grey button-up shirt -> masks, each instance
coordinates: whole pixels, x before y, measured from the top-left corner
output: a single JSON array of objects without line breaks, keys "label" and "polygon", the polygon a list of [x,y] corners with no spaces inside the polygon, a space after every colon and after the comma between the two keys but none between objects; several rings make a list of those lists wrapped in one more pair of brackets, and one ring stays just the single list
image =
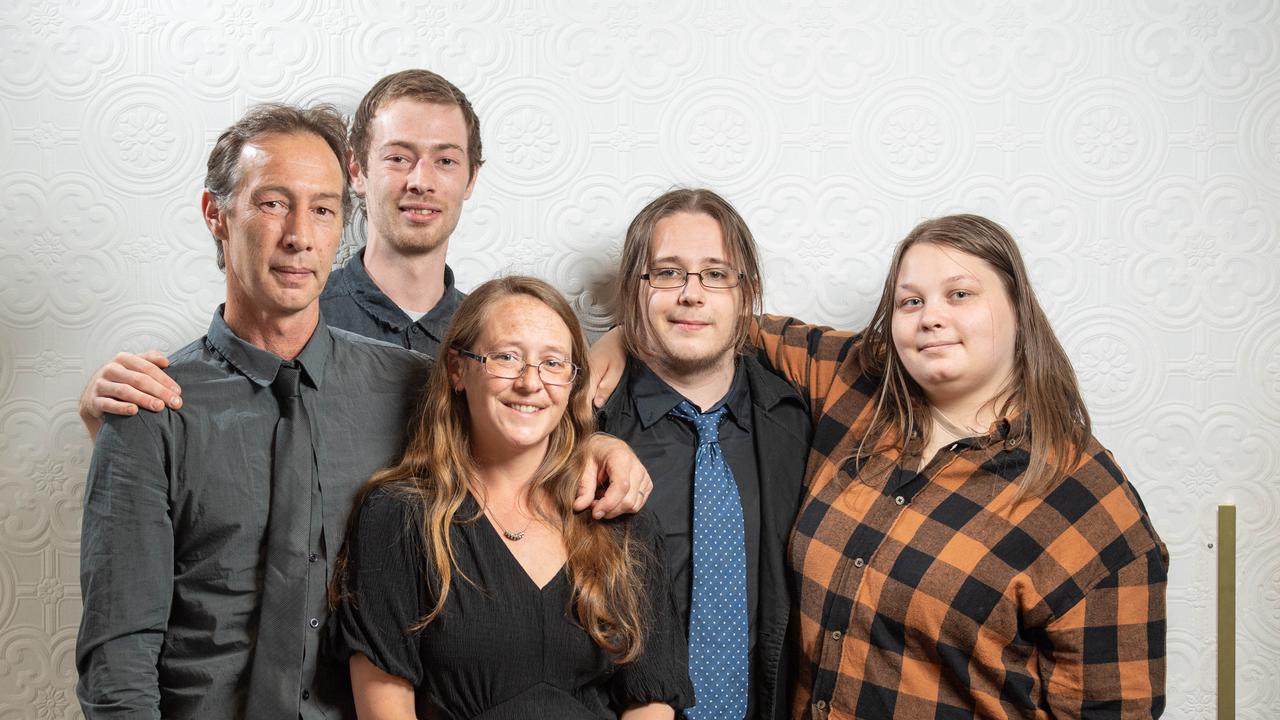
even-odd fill
[{"label": "grey button-up shirt", "polygon": [[410,349],[435,357],[455,312],[466,296],[456,288],[452,269],[446,266],[444,279],[445,287],[443,296],[426,315],[414,322],[389,298],[381,291],[368,274],[363,261],[365,249],[361,248],[345,265],[331,273],[321,296],[320,305],[327,322],[334,327]]},{"label": "grey button-up shirt", "polygon": [[[241,718],[255,643],[272,642],[273,627],[258,627],[271,481],[271,448],[279,408],[270,388],[282,359],[233,335],[218,310],[205,337],[172,355],[169,373],[185,389],[183,410],[109,417],[97,440],[86,489],[81,550],[81,578],[84,612],[77,644],[78,694],[86,717],[166,717]],[[355,493],[374,471],[398,459],[409,417],[429,363],[427,357],[329,328],[323,320],[298,358],[303,370],[301,391],[315,441],[316,480],[310,508],[298,508],[320,522],[307,559],[307,645],[298,689],[302,717],[340,717],[351,713],[346,668],[317,662],[319,629],[327,618],[325,592]]]}]

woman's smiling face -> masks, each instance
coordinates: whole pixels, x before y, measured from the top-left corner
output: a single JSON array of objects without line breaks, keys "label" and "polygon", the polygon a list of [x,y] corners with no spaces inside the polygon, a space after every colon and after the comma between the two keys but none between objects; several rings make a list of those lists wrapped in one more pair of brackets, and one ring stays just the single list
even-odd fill
[{"label": "woman's smiling face", "polygon": [[542,302],[527,295],[512,295],[497,301],[488,311],[484,327],[471,350],[478,354],[504,352],[520,357],[526,365],[518,378],[508,379],[492,377],[482,363],[451,353],[453,387],[465,393],[468,407],[472,448],[478,459],[499,460],[531,450],[545,451],[549,437],[560,422],[566,410],[573,385],[554,385],[543,382],[535,365],[552,358],[573,362],[571,332],[557,313]]},{"label": "woman's smiling face", "polygon": [[1015,312],[1008,293],[998,274],[986,261],[957,249],[925,242],[910,247],[903,256],[894,290],[892,329],[894,347],[905,369],[924,391],[931,404],[957,402],[985,402],[994,398],[1012,375],[1017,328]]}]

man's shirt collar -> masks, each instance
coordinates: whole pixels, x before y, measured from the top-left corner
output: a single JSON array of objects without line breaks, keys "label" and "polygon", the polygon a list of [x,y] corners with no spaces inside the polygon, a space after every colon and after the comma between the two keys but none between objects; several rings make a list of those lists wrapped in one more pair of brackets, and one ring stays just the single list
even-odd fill
[{"label": "man's shirt collar", "polygon": [[[643,428],[647,429],[672,411],[685,398],[657,375],[649,366],[639,359],[629,358],[632,368],[628,388]],[[734,377],[727,394],[711,407],[702,411],[709,412],[723,406],[727,407],[729,418],[745,431],[751,432],[752,424],[750,390],[741,360],[735,359]]]},{"label": "man's shirt collar", "polygon": [[[398,332],[403,332],[414,322],[376,284],[368,273],[363,260],[365,250],[363,246],[345,265],[345,280],[353,298],[377,320]],[[456,288],[453,270],[446,264],[444,274],[444,290],[439,302],[416,322],[438,340],[443,339],[453,315],[463,299],[463,294]]]},{"label": "man's shirt collar", "polygon": [[[270,386],[285,361],[277,355],[250,343],[237,336],[227,325],[223,316],[224,305],[220,305],[215,312],[206,335],[209,347],[221,356],[240,373],[261,387]],[[323,381],[326,365],[332,354],[333,340],[327,325],[321,316],[311,336],[296,360],[302,369],[302,381],[313,388],[319,389]]]}]

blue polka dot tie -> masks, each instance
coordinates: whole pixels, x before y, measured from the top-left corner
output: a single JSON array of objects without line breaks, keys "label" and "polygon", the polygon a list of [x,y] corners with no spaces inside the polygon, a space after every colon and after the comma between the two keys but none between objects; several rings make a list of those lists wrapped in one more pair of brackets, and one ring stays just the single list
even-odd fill
[{"label": "blue polka dot tie", "polygon": [[719,440],[719,424],[726,411],[724,406],[702,415],[686,400],[672,410],[672,415],[690,421],[697,431],[699,444],[696,455],[694,473],[692,563],[692,595],[689,626],[689,669],[696,696],[696,706],[687,710],[686,715],[693,720],[742,720],[746,714],[748,675],[748,618],[744,518],[738,487],[723,454]]}]

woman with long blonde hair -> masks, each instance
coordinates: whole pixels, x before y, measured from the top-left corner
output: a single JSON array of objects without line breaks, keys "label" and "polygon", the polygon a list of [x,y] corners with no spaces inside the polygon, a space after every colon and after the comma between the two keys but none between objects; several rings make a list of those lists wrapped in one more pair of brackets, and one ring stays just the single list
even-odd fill
[{"label": "woman with long blonde hair", "polygon": [[581,443],[594,427],[586,382],[587,346],[580,326],[564,298],[547,283],[528,277],[505,277],[482,284],[461,305],[443,345],[448,350],[433,369],[401,462],[375,475],[359,499],[336,574],[330,643],[341,660],[349,661],[357,710],[362,718],[448,717],[669,718],[692,702],[683,632],[674,615],[657,524],[645,512],[619,521],[597,521],[571,508],[583,459]]}]

